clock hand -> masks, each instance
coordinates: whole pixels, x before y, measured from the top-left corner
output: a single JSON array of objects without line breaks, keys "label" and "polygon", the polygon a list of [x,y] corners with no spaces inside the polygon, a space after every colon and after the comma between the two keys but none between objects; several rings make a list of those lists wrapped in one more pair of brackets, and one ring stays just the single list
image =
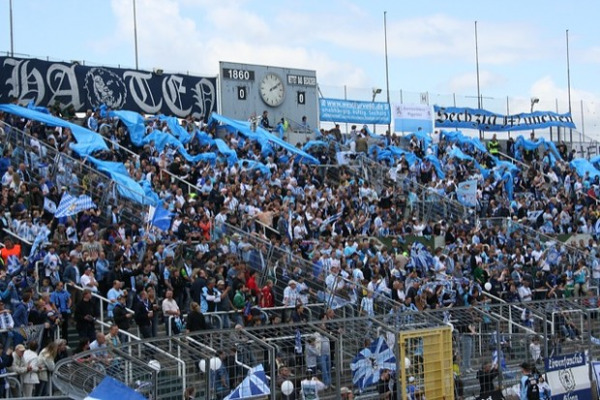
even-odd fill
[{"label": "clock hand", "polygon": [[273,91],[274,90],[281,85],[281,82],[280,82],[274,86],[270,88],[270,91]]}]

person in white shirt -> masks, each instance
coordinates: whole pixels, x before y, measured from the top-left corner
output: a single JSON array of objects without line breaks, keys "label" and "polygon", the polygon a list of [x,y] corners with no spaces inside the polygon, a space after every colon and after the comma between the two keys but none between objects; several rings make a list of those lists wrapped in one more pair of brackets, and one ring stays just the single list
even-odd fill
[{"label": "person in white shirt", "polygon": [[107,347],[106,338],[104,334],[99,331],[96,335],[96,340],[90,343],[90,350],[100,350],[93,354],[93,358],[97,358],[103,361],[108,361],[109,353],[106,351]]},{"label": "person in white shirt", "polygon": [[88,289],[95,293],[98,291],[98,283],[95,278],[92,270],[91,267],[87,267],[84,273],[80,278],[80,282],[84,289]]},{"label": "person in white shirt", "polygon": [[322,382],[316,377],[312,377],[311,379],[305,379],[301,381],[301,390],[302,400],[319,400],[319,392],[320,392],[326,389],[326,385]]},{"label": "person in white shirt", "polygon": [[290,280],[287,287],[284,289],[283,298],[283,305],[287,307],[295,307],[297,303],[298,299],[297,282],[294,280]]},{"label": "person in white shirt", "polygon": [[175,319],[180,317],[181,314],[180,309],[177,303],[173,298],[173,291],[168,289],[165,293],[165,297],[162,303],[162,308],[163,314],[165,318],[165,322],[167,325],[167,332],[169,332],[169,323],[171,324],[171,328],[170,332],[176,334],[180,333],[176,323],[175,324]]},{"label": "person in white shirt", "polygon": [[521,286],[519,286],[518,290],[518,294],[521,301],[522,302],[527,302],[532,300],[532,292],[530,288],[530,284],[528,280],[523,278]]}]

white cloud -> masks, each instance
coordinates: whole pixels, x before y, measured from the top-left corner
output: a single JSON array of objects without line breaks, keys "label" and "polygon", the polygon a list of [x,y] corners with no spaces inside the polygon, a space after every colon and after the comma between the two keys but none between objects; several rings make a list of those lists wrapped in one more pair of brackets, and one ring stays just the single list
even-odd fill
[{"label": "white cloud", "polygon": [[[246,3],[235,1],[212,2],[207,0],[199,3],[188,0],[137,0],[137,18],[140,67],[146,69],[157,67],[174,71],[187,71],[191,73],[217,75],[219,61],[228,61],[309,69],[318,71],[319,81],[323,80],[331,84],[361,86],[370,85],[370,80],[362,68],[342,60],[335,60],[326,52],[313,47],[309,48],[303,39],[306,35],[306,27],[289,24],[284,20],[267,21],[261,14],[261,8],[246,7]],[[112,8],[118,20],[119,31],[110,38],[97,43],[100,48],[107,42],[120,42],[133,46],[133,21],[131,3],[118,0],[112,0]],[[204,15],[197,22],[183,15],[189,5],[197,15]]]},{"label": "white cloud", "polygon": [[[477,78],[476,71],[472,73],[466,73],[452,78],[448,83],[447,90],[454,93],[476,93],[477,89]],[[501,86],[507,79],[503,76],[486,70],[482,70],[479,75],[480,77],[480,88],[483,90]]]},{"label": "white cloud", "polygon": [[[600,97],[596,94],[582,89],[572,88],[571,93],[571,107],[573,119],[579,131],[584,130],[587,136],[595,137],[596,139],[600,139]],[[558,99],[558,108],[560,112],[564,112],[568,111],[568,88],[558,86],[549,76],[545,76],[534,83],[531,88],[531,96],[540,98],[539,109],[556,110],[556,102]],[[583,106],[583,121],[581,117],[582,106]]]},{"label": "white cloud", "polygon": [[585,61],[595,63],[600,63],[600,46],[596,46],[588,49],[582,55],[582,59]]}]

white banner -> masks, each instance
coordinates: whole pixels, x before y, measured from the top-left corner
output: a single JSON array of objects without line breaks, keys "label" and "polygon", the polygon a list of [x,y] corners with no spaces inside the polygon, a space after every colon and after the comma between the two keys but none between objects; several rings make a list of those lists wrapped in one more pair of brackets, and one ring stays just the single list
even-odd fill
[{"label": "white banner", "polygon": [[426,104],[394,104],[392,108],[394,124],[394,130],[397,132],[413,132],[422,131],[430,133],[433,131],[433,116],[432,107]]},{"label": "white banner", "polygon": [[589,376],[589,367],[586,361],[587,357],[585,353],[574,353],[550,358],[546,360],[546,373],[547,381],[551,388],[553,400],[591,400],[591,386]]}]

